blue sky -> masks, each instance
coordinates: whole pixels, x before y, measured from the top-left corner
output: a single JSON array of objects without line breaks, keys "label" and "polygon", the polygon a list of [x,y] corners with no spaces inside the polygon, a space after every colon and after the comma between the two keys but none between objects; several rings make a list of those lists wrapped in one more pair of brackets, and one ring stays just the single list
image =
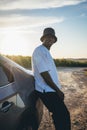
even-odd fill
[{"label": "blue sky", "polygon": [[31,0],[33,1],[27,0],[0,0],[0,53],[6,54],[21,55],[26,55],[31,56],[34,50],[38,45],[42,44],[40,41],[40,37],[42,36],[43,30],[46,27],[53,27],[55,30],[57,38],[58,36],[58,41],[52,46],[51,53],[54,59],[55,58],[87,58],[87,0],[36,0]]}]

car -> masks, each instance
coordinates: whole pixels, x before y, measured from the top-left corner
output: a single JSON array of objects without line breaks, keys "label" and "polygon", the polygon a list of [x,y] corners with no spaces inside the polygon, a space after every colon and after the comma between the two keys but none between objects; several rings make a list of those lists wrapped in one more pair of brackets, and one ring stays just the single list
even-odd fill
[{"label": "car", "polygon": [[[33,128],[32,119],[34,124],[34,115],[35,115],[38,127],[41,121],[43,113],[43,104],[40,99],[37,99],[35,106],[35,111],[32,110],[30,104],[33,90],[34,92],[34,77],[32,71],[27,69],[16,63],[10,59],[5,56],[4,56],[0,54],[0,130],[31,130],[35,129]],[[32,114],[33,112],[33,116]]]}]

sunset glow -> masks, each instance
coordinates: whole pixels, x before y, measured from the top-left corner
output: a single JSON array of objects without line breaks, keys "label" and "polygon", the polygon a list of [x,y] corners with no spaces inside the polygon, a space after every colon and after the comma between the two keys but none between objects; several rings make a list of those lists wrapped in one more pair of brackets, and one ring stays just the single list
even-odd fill
[{"label": "sunset glow", "polygon": [[25,51],[27,46],[26,45],[27,40],[21,32],[17,32],[15,29],[11,29],[9,28],[3,31],[3,37],[4,37],[2,41],[1,48],[1,53],[11,55],[22,55],[20,54],[25,55]]}]

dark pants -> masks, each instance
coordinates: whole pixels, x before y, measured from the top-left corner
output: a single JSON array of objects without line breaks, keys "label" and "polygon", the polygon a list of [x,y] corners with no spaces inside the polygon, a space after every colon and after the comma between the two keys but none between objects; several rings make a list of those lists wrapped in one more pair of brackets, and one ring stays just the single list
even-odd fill
[{"label": "dark pants", "polygon": [[32,128],[32,130],[38,130],[39,125],[38,121],[38,117],[37,112],[36,103],[38,99],[38,94],[37,96],[36,91],[34,91],[29,95],[28,99],[29,97],[29,101],[26,106],[26,111],[24,111],[24,113],[22,115],[23,119],[22,120],[23,123],[22,124],[24,128],[27,126],[27,128],[23,130],[28,130],[30,125]]},{"label": "dark pants", "polygon": [[44,104],[48,109],[51,113],[52,111],[52,116],[56,130],[71,130],[71,128],[70,115],[68,110],[65,105],[63,101],[61,101],[61,100],[58,96],[56,92],[52,92],[42,93],[37,91],[33,92],[36,93],[34,94],[38,96],[36,97],[38,97],[42,100]]},{"label": "dark pants", "polygon": [[[32,111],[31,114],[32,112],[36,113],[33,111],[37,111],[36,110],[35,108],[37,99],[40,98],[45,106],[48,108],[49,112],[52,112],[52,116],[56,130],[71,130],[71,127],[70,114],[66,106],[63,101],[59,98],[56,92],[49,92],[45,93],[47,92],[42,93],[35,90],[29,97],[29,101],[30,101],[29,105]],[[33,118],[32,127],[33,125],[33,130],[37,130],[38,128],[37,118],[34,116],[36,115],[32,116]]]}]

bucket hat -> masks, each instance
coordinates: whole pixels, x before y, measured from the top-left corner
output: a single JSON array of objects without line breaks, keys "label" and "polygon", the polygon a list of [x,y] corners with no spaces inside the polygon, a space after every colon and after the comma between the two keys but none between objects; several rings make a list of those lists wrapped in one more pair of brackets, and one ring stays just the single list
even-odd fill
[{"label": "bucket hat", "polygon": [[57,37],[55,36],[55,32],[53,28],[45,28],[43,32],[43,36],[39,39],[43,42],[44,38],[48,35],[50,35],[54,37],[55,41],[54,44],[57,40]]}]

